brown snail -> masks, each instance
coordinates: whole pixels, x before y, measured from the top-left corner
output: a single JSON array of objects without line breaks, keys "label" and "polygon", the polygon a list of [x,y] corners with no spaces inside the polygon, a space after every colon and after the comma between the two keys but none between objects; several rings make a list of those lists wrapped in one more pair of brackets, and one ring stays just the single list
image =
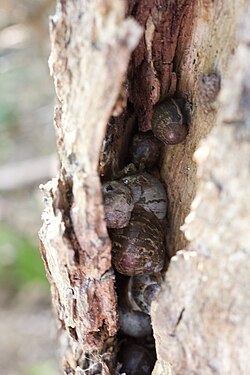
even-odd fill
[{"label": "brown snail", "polygon": [[112,241],[112,261],[117,271],[125,275],[131,276],[145,274],[150,274],[161,271],[163,267],[165,251],[164,246],[164,233],[159,219],[152,213],[139,206],[134,207],[128,227],[112,230],[110,234]]},{"label": "brown snail", "polygon": [[154,137],[152,133],[141,133],[135,134],[132,140],[131,147],[131,159],[135,166],[139,168],[139,169],[150,168],[154,166],[158,160],[160,155],[160,150],[161,146],[159,140]]},{"label": "brown snail", "polygon": [[147,314],[151,314],[150,313],[151,304],[156,295],[160,288],[161,281],[161,274],[157,275],[143,275],[131,277],[128,282],[127,291],[127,296],[128,302],[133,310],[139,310]]},{"label": "brown snail", "polygon": [[176,100],[172,99],[169,99],[164,102],[157,104],[154,111],[152,119],[152,129],[154,136],[164,143],[168,145],[174,145],[182,142],[186,137],[188,132],[188,128],[185,122],[183,114]]},{"label": "brown snail", "polygon": [[122,228],[128,225],[134,205],[136,204],[142,207],[146,210],[154,213],[159,219],[163,219],[166,215],[167,202],[166,199],[166,192],[161,182],[155,177],[145,172],[130,175],[125,177],[120,180],[107,182],[103,184],[102,189],[104,200],[104,204],[105,218],[108,228]]},{"label": "brown snail", "polygon": [[103,197],[104,195],[104,205],[105,217],[106,223],[108,228],[122,228],[127,225],[128,225],[134,205],[132,193],[130,188],[123,184],[117,181],[109,181],[111,182],[104,183],[102,187]]},{"label": "brown snail", "polygon": [[154,356],[144,347],[135,343],[131,340],[125,340],[121,345],[118,356],[118,361],[122,364],[121,371],[122,374],[131,375],[150,375],[152,372],[155,360]]},{"label": "brown snail", "polygon": [[142,173],[136,174],[124,177],[121,181],[128,187],[131,189],[133,197],[134,203],[142,207],[147,211],[154,213],[158,219],[163,219],[166,215],[167,203],[167,199],[165,190],[162,183],[157,178],[153,176],[146,172]]}]

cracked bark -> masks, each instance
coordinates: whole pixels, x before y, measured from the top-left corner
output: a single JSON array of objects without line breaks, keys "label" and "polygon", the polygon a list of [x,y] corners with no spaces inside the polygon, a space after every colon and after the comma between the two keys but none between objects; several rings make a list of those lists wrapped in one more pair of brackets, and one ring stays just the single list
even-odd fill
[{"label": "cracked bark", "polygon": [[65,374],[90,374],[99,373],[108,374],[114,367],[115,352],[114,347],[114,339],[117,328],[116,296],[114,288],[114,276],[111,266],[111,246],[104,219],[100,181],[97,171],[99,160],[99,154],[107,123],[119,93],[121,84],[124,79],[131,52],[137,44],[141,34],[141,28],[131,19],[125,19],[124,2],[107,1],[102,2],[68,1],[59,1],[56,14],[51,20],[51,34],[52,50],[49,63],[54,78],[57,100],[55,111],[55,122],[58,151],[61,164],[59,176],[42,187],[44,195],[45,209],[43,213],[43,225],[40,231],[41,250],[51,287],[54,307],[56,311],[64,349],[63,366]]},{"label": "cracked bark", "polygon": [[[246,6],[246,0],[233,4],[220,0],[216,1],[182,0],[175,1],[155,0],[115,0],[72,1],[59,0],[55,17],[51,17],[51,44],[50,69],[54,79],[57,101],[55,109],[55,122],[58,152],[61,165],[58,176],[42,187],[45,205],[42,227],[40,231],[41,250],[52,292],[53,303],[57,316],[63,351],[64,374],[114,374],[116,352],[115,335],[118,328],[114,276],[111,265],[111,246],[104,220],[99,174],[107,178],[114,176],[125,165],[129,138],[135,127],[143,131],[150,130],[154,104],[169,96],[183,97],[192,104],[192,121],[186,141],[179,145],[164,148],[161,174],[166,186],[168,197],[168,210],[167,245],[171,255],[186,247],[190,240],[191,253],[185,251],[172,258],[165,283],[152,310],[153,325],[158,358],[153,375],[170,374],[229,374],[229,367],[232,373],[246,374],[250,372],[244,356],[249,350],[242,321],[249,327],[246,310],[249,299],[243,281],[247,285],[249,281],[246,259],[249,240],[244,220],[250,209],[243,203],[249,201],[246,180],[248,176],[249,144],[246,139],[238,139],[237,126],[227,126],[227,122],[239,124],[240,133],[245,134],[244,120],[247,123],[249,92],[242,83],[250,81],[238,51],[245,53],[243,60],[249,61],[247,42],[241,35],[241,45],[236,33],[236,25]],[[222,108],[217,121],[217,111],[204,107],[199,82],[200,73],[218,72],[222,80]],[[103,154],[99,165],[100,153],[106,130],[113,142],[107,155]],[[228,62],[236,51],[232,72],[240,71],[232,88],[226,78],[234,75],[230,70],[227,76]],[[201,139],[209,135],[197,155],[198,175],[193,155]],[[187,237],[179,230],[190,210],[190,204],[197,194],[184,230]],[[234,212],[238,215],[239,225],[232,221]],[[235,341],[241,348],[245,346],[245,351],[235,350]],[[237,113],[245,115],[238,120]]]},{"label": "cracked bark", "polygon": [[[158,360],[153,371],[154,375],[177,374],[181,375],[198,374],[210,375],[215,374],[250,374],[249,355],[250,348],[248,332],[250,328],[249,309],[249,284],[250,280],[249,265],[249,228],[250,207],[249,203],[250,193],[249,188],[250,132],[249,121],[250,79],[248,63],[250,57],[249,38],[249,21],[250,9],[243,6],[238,10],[238,24],[233,9],[228,10],[226,2],[220,2],[221,9],[219,21],[226,31],[228,22],[234,26],[234,33],[224,35],[227,39],[224,51],[217,59],[217,66],[213,67],[222,71],[222,89],[220,95],[220,108],[218,112],[204,112],[197,104],[197,111],[193,118],[191,133],[199,139],[202,125],[207,125],[206,133],[212,127],[209,121],[213,115],[216,125],[199,147],[194,156],[198,168],[197,175],[197,192],[191,206],[191,212],[186,218],[182,230],[189,241],[189,249],[178,252],[171,260],[164,285],[152,307],[152,320],[156,342]],[[207,24],[213,30],[216,25],[213,21],[214,9]],[[178,183],[185,183],[186,175],[180,173]],[[175,244],[178,250],[183,243],[179,235]],[[210,39],[211,49],[220,47]],[[224,53],[229,57],[230,63],[228,68]],[[242,13],[243,8],[246,12],[244,20]],[[179,84],[187,84],[185,78]],[[232,55],[232,45],[236,48]],[[171,171],[172,166],[164,167]],[[166,155],[167,161],[172,156]],[[169,188],[174,192],[174,185]],[[218,36],[212,32],[208,35]],[[182,222],[182,216],[177,223]],[[172,150],[178,154],[179,150]],[[211,64],[216,62],[213,58]]]}]

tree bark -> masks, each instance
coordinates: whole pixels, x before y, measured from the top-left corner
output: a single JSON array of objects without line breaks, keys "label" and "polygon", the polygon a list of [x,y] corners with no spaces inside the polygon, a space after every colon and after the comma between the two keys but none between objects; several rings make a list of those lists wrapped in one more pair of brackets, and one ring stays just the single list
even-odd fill
[{"label": "tree bark", "polygon": [[141,28],[131,19],[125,20],[125,4],[121,1],[59,1],[56,16],[51,18],[51,34],[52,50],[49,63],[54,78],[57,100],[55,111],[55,124],[59,157],[61,165],[58,177],[47,183],[42,189],[44,193],[45,209],[43,213],[43,226],[40,231],[41,250],[51,287],[54,307],[56,311],[64,347],[63,369],[66,374],[92,374],[96,373],[109,374],[109,369],[114,367],[115,352],[113,338],[117,330],[116,293],[114,287],[114,275],[111,265],[111,246],[104,220],[102,198],[98,173],[99,154],[106,127],[125,77],[130,55],[141,35]]},{"label": "tree bark", "polygon": [[[248,110],[250,77],[246,66],[249,59],[248,25],[242,26],[240,39],[236,33],[238,22],[246,7],[246,0],[231,4],[224,0],[211,1],[185,0],[172,1],[114,0],[58,0],[56,15],[51,18],[51,34],[52,50],[49,63],[56,90],[55,124],[60,165],[59,175],[42,187],[45,205],[42,227],[40,231],[41,250],[51,288],[64,350],[63,363],[64,374],[114,374],[116,366],[117,299],[114,285],[115,279],[111,264],[111,245],[104,219],[100,177],[113,178],[126,163],[129,139],[136,126],[141,131],[150,130],[155,103],[173,96],[184,98],[191,110],[188,138],[178,146],[165,146],[161,172],[168,196],[168,223],[166,227],[167,247],[172,258],[163,286],[152,308],[152,321],[158,358],[153,374],[248,374],[247,354],[249,349],[246,331],[242,325],[250,326],[247,311],[249,271],[246,260],[249,250],[249,238],[246,219],[250,209],[247,204],[250,200],[247,182],[249,175],[249,137]],[[102,145],[105,137],[113,140],[107,155],[103,150]],[[221,108],[218,113],[216,97],[221,80]],[[195,156],[198,167],[198,175],[193,155],[203,137],[207,137]],[[193,250],[185,250],[174,256],[177,251],[189,247]],[[227,75],[228,61],[233,59]]]},{"label": "tree bark", "polygon": [[[225,44],[223,52],[216,59],[222,74],[222,90],[220,96],[220,108],[218,114],[213,113],[216,125],[202,142],[194,155],[198,168],[197,175],[198,186],[191,208],[191,212],[186,218],[182,230],[185,234],[189,249],[177,252],[176,256],[172,257],[164,285],[152,307],[152,322],[156,341],[158,360],[153,371],[153,375],[180,374],[178,375],[199,374],[209,375],[216,374],[250,374],[249,353],[250,348],[248,332],[250,328],[249,309],[249,289],[250,275],[249,270],[250,238],[249,234],[250,200],[249,180],[250,176],[249,164],[250,156],[250,129],[249,125],[250,77],[248,63],[250,57],[249,38],[250,29],[249,24],[250,8],[244,8],[243,3],[239,13],[246,9],[246,16],[237,20],[225,2],[221,5],[220,23],[222,30],[228,30],[229,24],[237,27],[237,33],[225,34]],[[197,105],[197,111],[193,118],[192,126],[196,127],[190,135],[194,137],[193,143],[200,138],[201,133],[210,130],[212,113],[201,112],[201,108]],[[179,172],[176,183],[188,183],[185,173]],[[183,243],[180,235],[176,237],[177,250]],[[169,166],[162,171],[170,171],[175,165]],[[211,48],[218,48],[211,38]],[[180,225],[182,218],[177,218],[176,226]],[[174,191],[173,195],[178,193],[170,183],[170,188]],[[226,54],[230,63],[227,70]],[[236,47],[232,54],[232,45]],[[203,124],[205,129],[199,130]],[[167,155],[166,160],[172,157]],[[186,68],[191,71],[191,66]]]},{"label": "tree bark", "polygon": [[[177,95],[187,98],[191,104],[191,123],[189,129],[189,134],[185,142],[174,147],[170,146],[165,147],[162,174],[168,194],[169,204],[168,214],[169,230],[167,234],[168,238],[168,248],[171,256],[181,249],[185,248],[188,242],[183,232],[179,230],[190,210],[191,203],[195,196],[197,185],[197,168],[193,156],[201,140],[206,137],[215,125],[217,113],[217,103],[210,103],[205,100],[208,94],[209,84],[205,87],[200,85],[203,74],[217,73],[223,83],[226,75],[228,64],[232,57],[238,42],[236,32],[236,26],[245,10],[248,1],[242,0],[238,2],[230,2],[223,0],[216,1],[194,1],[192,13],[192,28],[190,34],[190,27],[186,22],[180,30],[175,58],[175,67],[177,78]],[[189,32],[186,31],[189,26]]]}]

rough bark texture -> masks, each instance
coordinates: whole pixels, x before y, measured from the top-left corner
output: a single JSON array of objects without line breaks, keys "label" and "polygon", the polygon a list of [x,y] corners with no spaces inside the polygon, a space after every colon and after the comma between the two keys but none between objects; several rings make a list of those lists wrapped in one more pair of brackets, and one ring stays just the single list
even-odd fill
[{"label": "rough bark texture", "polygon": [[184,23],[188,32],[192,18],[192,14],[193,2],[189,0],[165,1],[167,0],[155,0],[143,1],[129,0],[129,4],[128,13],[132,15],[145,29],[144,35],[132,56],[128,76],[131,87],[130,99],[134,105],[138,120],[138,126],[140,130],[145,131],[150,130],[153,110],[153,106],[159,101],[174,95],[176,87],[176,74],[174,68],[174,59],[180,31]]},{"label": "rough bark texture", "polygon": [[249,226],[250,208],[249,170],[250,150],[250,127],[249,123],[250,113],[250,76],[248,63],[250,58],[250,47],[249,8],[244,22],[239,26],[237,36],[237,46],[228,71],[224,76],[220,99],[221,105],[216,122],[216,126],[194,154],[198,167],[198,188],[191,212],[187,217],[183,229],[192,249],[181,251],[171,259],[170,267],[166,275],[166,282],[152,308],[152,316],[158,359],[153,375],[174,374],[184,375],[191,374],[243,374],[250,374],[249,352],[250,348],[249,340],[250,320],[249,316],[250,300],[249,284],[250,280],[249,264],[250,244]]},{"label": "rough bark texture", "polygon": [[[245,354],[249,349],[244,324],[249,327],[247,312],[249,296],[244,288],[249,281],[246,259],[249,240],[244,219],[249,215],[247,181],[249,175],[248,110],[250,77],[244,64],[249,61],[248,30],[243,29],[241,46],[235,37],[236,24],[247,0],[233,4],[224,0],[211,1],[117,0],[59,0],[56,15],[51,20],[51,33],[52,49],[50,67],[55,83],[57,102],[55,117],[59,156],[61,165],[59,176],[42,187],[45,200],[42,228],[40,232],[41,250],[52,290],[53,302],[57,314],[64,350],[63,366],[65,374],[115,374],[115,335],[118,327],[113,272],[111,266],[111,245],[105,225],[99,173],[104,180],[115,176],[125,164],[129,139],[135,128],[144,131],[151,129],[151,118],[155,104],[169,96],[185,97],[193,111],[188,138],[181,145],[165,147],[162,174],[168,194],[168,213],[167,244],[172,256],[191,241],[192,251],[184,251],[172,259],[165,283],[153,307],[153,323],[158,359],[153,374],[209,374],[250,373]],[[184,229],[186,237],[179,231],[188,213],[197,188],[196,166],[192,158],[198,144],[212,129],[218,112],[213,108],[216,95],[214,80],[203,86],[205,73],[215,73],[221,78],[223,89],[221,97],[224,101],[217,127],[213,130],[196,156],[200,181],[196,198]],[[235,82],[227,82],[225,74],[228,63],[234,54],[237,47],[229,77],[235,76]],[[142,31],[138,24],[144,26],[144,35],[141,40]],[[126,17],[132,15],[138,22]],[[236,352],[245,345],[245,350]],[[246,139],[238,136],[243,133]]]},{"label": "rough bark texture", "polygon": [[131,16],[144,28],[144,34],[140,41],[138,46],[132,54],[128,69],[127,78],[123,86],[123,90],[126,93],[129,105],[126,108],[126,101],[124,110],[120,116],[112,119],[107,131],[107,136],[113,141],[106,155],[102,155],[101,164],[106,166],[106,168],[102,168],[100,173],[107,178],[116,176],[118,171],[125,165],[126,159],[128,152],[128,144],[131,137],[131,133],[136,130],[147,131],[152,128],[151,122],[154,106],[158,102],[175,95],[176,87],[176,77],[174,61],[180,33],[182,28],[185,29],[185,36],[191,36],[194,3],[190,0],[179,0],[175,1],[157,0],[128,0],[127,5],[127,15]]},{"label": "rough bark texture", "polygon": [[125,20],[125,5],[123,1],[58,1],[57,13],[51,20],[51,30],[52,52],[50,58],[50,67],[55,83],[57,102],[55,113],[55,124],[57,135],[59,156],[61,164],[60,175],[42,187],[44,194],[46,207],[43,214],[43,226],[40,232],[41,248],[52,290],[53,304],[56,310],[65,347],[64,362],[64,373],[90,374],[99,373],[108,374],[113,360],[113,342],[111,338],[115,335],[117,328],[116,295],[114,288],[114,277],[111,265],[111,247],[104,219],[100,181],[97,173],[100,149],[104,136],[107,123],[119,94],[120,88],[125,76],[131,52],[138,42],[141,35],[141,28],[131,19]]}]

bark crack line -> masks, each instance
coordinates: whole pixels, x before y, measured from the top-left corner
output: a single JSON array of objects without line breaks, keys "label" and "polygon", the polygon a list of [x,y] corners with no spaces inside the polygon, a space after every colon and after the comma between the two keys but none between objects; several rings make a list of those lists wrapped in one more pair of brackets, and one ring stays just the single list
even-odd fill
[{"label": "bark crack line", "polygon": [[185,309],[186,308],[183,308],[180,313],[174,328],[172,332],[171,334],[170,332],[170,336],[172,337],[175,337],[176,333],[176,330],[181,321],[182,320]]}]

